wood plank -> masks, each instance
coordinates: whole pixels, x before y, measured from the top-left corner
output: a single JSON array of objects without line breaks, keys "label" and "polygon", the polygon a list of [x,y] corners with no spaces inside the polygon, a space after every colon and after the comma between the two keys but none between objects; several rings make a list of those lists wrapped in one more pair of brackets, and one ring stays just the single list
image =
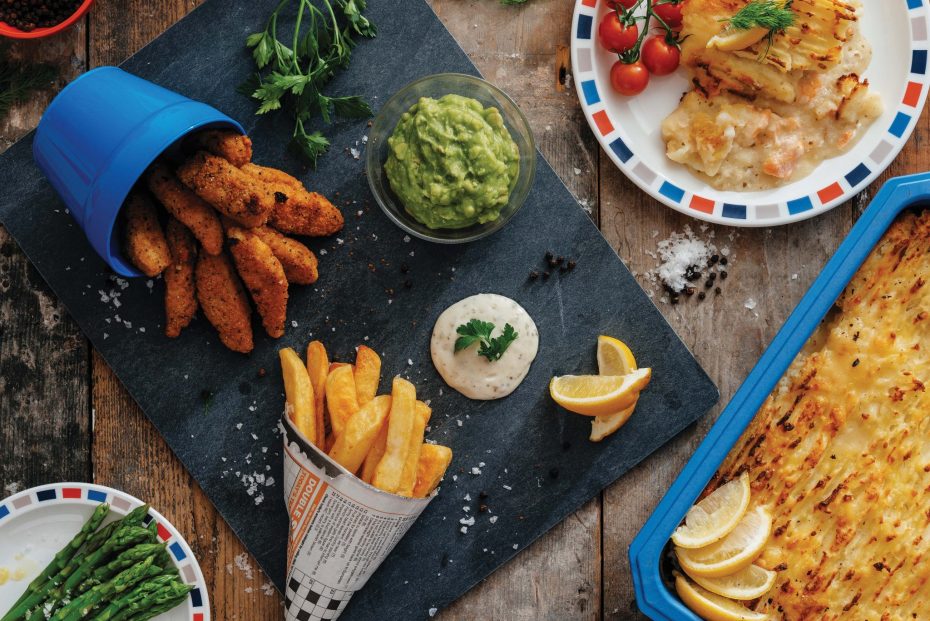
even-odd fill
[{"label": "wood plank", "polygon": [[[93,353],[93,401],[96,414],[93,450],[95,479],[100,483],[117,487],[149,501],[171,520],[191,545],[202,567],[208,587],[215,619],[272,619],[280,617],[282,600],[199,487],[173,454],[162,437],[147,420],[100,356]],[[201,2],[184,0],[105,0],[97,3],[90,17],[90,67],[118,63],[148,42]]]},{"label": "wood plank", "polygon": [[[507,92],[519,104],[533,129],[541,152],[575,195],[589,205],[596,222],[597,189],[597,146],[585,123],[571,82],[567,54],[572,3],[555,0],[536,0],[522,7],[503,6],[493,0],[432,0],[433,9],[486,78]],[[600,615],[601,598],[600,525],[600,500],[593,500],[437,617],[446,620],[499,619],[528,620],[597,619]]]},{"label": "wood plank", "polygon": [[[854,222],[884,180],[892,176],[930,170],[930,154],[918,147],[930,124],[926,109],[913,139],[880,181],[846,204],[810,221],[771,229],[740,229],[712,226],[702,233],[699,222],[666,208],[637,189],[605,156],[601,159],[602,230],[647,290],[656,288],[642,274],[656,266],[650,253],[655,253],[657,242],[688,225],[705,240],[713,233],[718,245],[729,244],[734,254],[721,297],[712,296],[702,303],[685,297],[677,307],[658,302],[659,307],[721,389],[721,406],[606,491],[603,504],[604,544],[604,619],[646,619],[636,613],[632,582],[627,555],[628,546],[712,424],[806,290],[848,232]],[[755,309],[745,308],[750,297],[756,301]]]},{"label": "wood plank", "polygon": [[[17,490],[43,483],[65,480],[89,480],[91,473],[89,442],[90,414],[88,345],[75,324],[7,232],[0,226],[0,443],[3,459],[0,463],[0,498]],[[0,119],[0,152],[35,127],[50,97],[85,68],[85,23],[81,22],[65,33],[48,41],[9,44],[2,52],[15,62],[43,62],[56,68],[58,77],[48,90],[36,93],[28,102],[14,107],[5,118]]]}]

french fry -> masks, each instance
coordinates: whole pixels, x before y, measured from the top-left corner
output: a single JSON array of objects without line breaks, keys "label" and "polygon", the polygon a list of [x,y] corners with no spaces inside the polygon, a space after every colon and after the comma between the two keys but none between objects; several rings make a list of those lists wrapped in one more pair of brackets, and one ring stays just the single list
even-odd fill
[{"label": "french fry", "polygon": [[417,469],[417,479],[413,491],[413,498],[424,498],[433,492],[443,477],[446,470],[452,459],[452,451],[448,447],[431,444],[422,444]]},{"label": "french fry", "polygon": [[385,452],[388,432],[388,418],[383,423],[383,424],[372,445],[369,452],[364,461],[360,478],[367,483],[372,484],[375,472]]},{"label": "french fry", "polygon": [[391,407],[391,396],[383,395],[375,398],[360,408],[348,421],[342,434],[337,437],[333,446],[329,453],[330,457],[349,471],[354,473],[358,471],[389,414]]},{"label": "french fry", "polygon": [[400,487],[404,466],[410,447],[410,437],[414,430],[416,418],[416,390],[412,383],[400,377],[395,377],[392,386],[392,405],[388,425],[388,431],[385,452],[376,469],[372,481],[374,486],[384,491],[396,494]]},{"label": "french fry", "polygon": [[315,399],[315,414],[317,435],[313,442],[321,449],[326,445],[325,405],[325,389],[329,366],[328,355],[324,346],[320,341],[312,341],[307,348],[307,370],[313,386]]},{"label": "french fry", "polygon": [[380,381],[381,361],[377,353],[369,347],[363,345],[358,348],[356,359],[354,374],[358,404],[362,406],[374,399],[377,393]]},{"label": "french fry", "polygon": [[431,408],[421,401],[417,401],[415,407],[416,415],[412,432],[410,438],[408,453],[403,469],[400,486],[397,493],[408,497],[412,496],[417,478],[418,464],[426,427],[431,415]]},{"label": "french fry", "polygon": [[331,370],[326,381],[326,402],[333,434],[338,438],[343,432],[349,418],[359,410],[352,367],[348,365],[331,365]]},{"label": "french fry", "polygon": [[279,353],[284,381],[288,414],[294,424],[307,441],[313,442],[317,437],[316,420],[314,410],[314,397],[313,386],[306,368],[298,354],[292,348],[283,348]]}]

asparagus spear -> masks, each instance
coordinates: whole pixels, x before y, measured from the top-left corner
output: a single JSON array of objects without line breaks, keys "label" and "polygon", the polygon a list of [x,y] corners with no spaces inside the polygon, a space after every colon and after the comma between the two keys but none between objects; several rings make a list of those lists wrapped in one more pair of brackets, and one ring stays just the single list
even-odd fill
[{"label": "asparagus spear", "polygon": [[109,512],[109,504],[100,504],[94,511],[91,516],[71,541],[57,553],[49,564],[29,585],[26,590],[14,604],[9,613],[3,617],[1,621],[8,621],[9,616],[16,606],[42,587],[49,579],[65,567],[87,540],[98,528]]},{"label": "asparagus spear", "polygon": [[113,596],[124,592],[146,579],[156,576],[161,573],[161,568],[154,564],[155,555],[151,555],[142,562],[132,566],[116,575],[112,580],[96,586],[73,600],[54,614],[49,621],[78,621],[83,618],[98,604]]},{"label": "asparagus spear", "polygon": [[117,528],[129,525],[140,525],[147,514],[150,506],[144,503],[132,511],[119,520],[106,525],[90,538],[81,553],[88,554],[97,550],[101,546],[110,538]]},{"label": "asparagus spear", "polygon": [[[80,595],[96,585],[104,583],[121,571],[144,560],[149,557],[164,551],[166,544],[150,543],[142,543],[121,552],[115,559],[93,571],[90,577],[81,582],[74,591],[73,595]],[[166,566],[161,562],[166,555],[156,556],[155,562],[161,566]]]},{"label": "asparagus spear", "polygon": [[127,618],[127,621],[146,621],[172,609],[184,602],[187,596],[185,594],[143,610]]},{"label": "asparagus spear", "polygon": [[106,542],[93,552],[87,555],[79,553],[54,577],[7,613],[6,621],[18,621],[25,618],[28,612],[35,607],[46,602],[42,607],[53,611],[64,595],[68,595],[72,589],[86,578],[88,574],[112,553],[120,551],[128,547],[149,539],[151,535],[147,529],[133,524],[125,525],[120,525]]},{"label": "asparagus spear", "polygon": [[93,621],[115,621],[128,618],[137,613],[150,610],[154,607],[164,605],[169,602],[173,602],[172,607],[183,600],[192,587],[175,580],[174,576],[163,574],[138,585],[131,591],[111,600],[109,604],[93,617]]}]

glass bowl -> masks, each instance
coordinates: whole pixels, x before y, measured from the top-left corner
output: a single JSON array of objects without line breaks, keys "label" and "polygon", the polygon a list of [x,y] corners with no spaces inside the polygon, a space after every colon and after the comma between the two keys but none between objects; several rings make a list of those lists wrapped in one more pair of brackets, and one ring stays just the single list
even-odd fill
[{"label": "glass bowl", "polygon": [[[402,229],[419,238],[432,242],[449,244],[464,243],[483,238],[504,227],[524,204],[533,182],[536,164],[536,149],[533,134],[524,115],[508,95],[485,80],[467,74],[443,73],[424,77],[403,87],[385,103],[373,121],[366,150],[366,169],[369,185],[376,200],[387,216]],[[456,94],[476,99],[485,107],[496,107],[500,112],[507,128],[519,148],[520,170],[507,205],[502,208],[500,217],[493,221],[456,229],[431,229],[411,216],[391,189],[384,168],[388,153],[388,139],[393,132],[401,116],[422,97],[439,98],[448,94]]]}]

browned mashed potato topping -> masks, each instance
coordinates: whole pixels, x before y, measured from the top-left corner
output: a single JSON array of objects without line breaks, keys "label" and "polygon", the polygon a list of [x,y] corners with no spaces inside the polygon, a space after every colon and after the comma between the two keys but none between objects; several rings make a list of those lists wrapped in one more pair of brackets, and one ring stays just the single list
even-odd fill
[{"label": "browned mashed potato topping", "polygon": [[722,465],[704,494],[747,471],[753,488],[749,511],[767,505],[773,516],[773,535],[757,564],[779,572],[774,588],[750,607],[782,621],[831,620],[930,620],[930,396],[930,245],[930,211],[900,217],[865,261],[817,332],[813,335]]},{"label": "browned mashed potato topping", "polygon": [[880,96],[869,90],[868,81],[859,78],[871,61],[871,47],[859,31],[862,8],[858,0],[795,0],[791,6],[796,15],[795,24],[774,38],[770,49],[765,39],[741,51],[724,51],[706,46],[709,40],[721,31],[724,22],[750,0],[690,0],[683,4],[682,63],[690,71],[694,90],[686,94],[677,109],[663,122],[662,133],[670,160],[687,165],[717,190],[748,191],[773,188],[807,176],[820,162],[849,150],[884,109]]}]

